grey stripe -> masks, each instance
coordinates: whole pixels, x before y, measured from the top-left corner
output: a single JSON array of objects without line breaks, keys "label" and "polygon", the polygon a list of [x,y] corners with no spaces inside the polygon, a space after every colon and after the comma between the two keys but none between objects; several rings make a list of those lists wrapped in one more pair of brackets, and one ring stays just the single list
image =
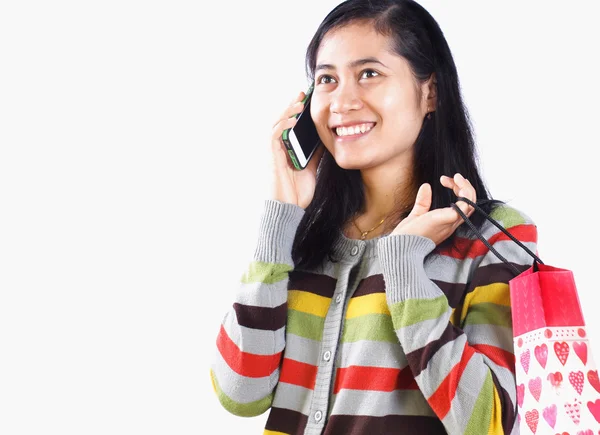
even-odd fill
[{"label": "grey stripe", "polygon": [[[512,240],[504,240],[496,242],[492,245],[501,255],[513,263],[525,265],[526,264],[532,264],[533,258],[523,249]],[[482,260],[479,267],[492,264],[498,264],[503,263],[494,253],[489,252]],[[536,244],[529,242],[521,242],[534,253],[536,252]]]},{"label": "grey stripe", "polygon": [[432,255],[427,257],[424,266],[428,277],[432,280],[437,280],[447,282],[464,284],[464,283],[468,282],[469,276],[474,260],[470,258],[466,258],[463,260],[457,259],[443,255]]},{"label": "grey stripe", "polygon": [[288,333],[286,338],[287,342],[285,354],[285,357],[304,363],[316,366],[319,360],[321,347],[321,342],[298,336]]},{"label": "grey stripe", "polygon": [[338,357],[336,361],[337,366],[341,368],[352,366],[370,366],[389,368],[402,369],[407,366],[407,360],[405,355],[398,343],[364,341],[344,343],[340,348]]},{"label": "grey stripe", "polygon": [[382,416],[389,415],[411,415],[436,416],[427,402],[420,390],[397,390],[390,392],[347,390],[342,390],[335,396],[331,411],[334,414]]},{"label": "grey stripe", "polygon": [[487,324],[470,324],[465,326],[463,330],[467,336],[468,342],[472,345],[478,344],[489,345],[493,345],[511,353],[514,353],[514,346],[512,333],[512,329],[507,327]]},{"label": "grey stripe", "polygon": [[275,396],[273,402],[273,407],[288,409],[308,415],[310,411],[310,401],[311,403],[312,390],[296,385],[284,383],[280,383],[277,387]]},{"label": "grey stripe", "polygon": [[269,377],[255,378],[250,378],[239,375],[230,368],[222,357],[218,351],[212,367],[221,390],[230,398],[235,401],[243,404],[253,402],[264,398],[268,396],[277,382],[279,375],[279,369],[276,369]]},{"label": "grey stripe", "polygon": [[223,326],[229,337],[243,352],[247,352],[258,355],[272,355],[282,351],[285,346],[285,326],[276,331],[263,330],[248,328],[240,325],[236,323],[235,315],[228,313],[223,322]]},{"label": "grey stripe", "polygon": [[456,364],[460,362],[462,357],[464,345],[466,341],[465,333],[441,347],[429,361],[426,369],[424,370],[415,378],[425,397],[429,397],[434,393]]},{"label": "grey stripe", "polygon": [[423,347],[423,343],[427,344],[437,338],[439,338],[448,326],[451,309],[452,308],[448,307],[448,312],[441,318],[425,320],[418,323],[401,328],[396,331],[397,336],[405,338],[400,340],[403,345],[403,351],[406,353],[410,353]]},{"label": "grey stripe", "polygon": [[270,284],[259,283],[255,282],[251,283],[241,283],[239,290],[235,296],[235,302],[246,305],[272,308],[280,306],[287,301],[288,294],[287,291],[287,279],[276,283]]}]

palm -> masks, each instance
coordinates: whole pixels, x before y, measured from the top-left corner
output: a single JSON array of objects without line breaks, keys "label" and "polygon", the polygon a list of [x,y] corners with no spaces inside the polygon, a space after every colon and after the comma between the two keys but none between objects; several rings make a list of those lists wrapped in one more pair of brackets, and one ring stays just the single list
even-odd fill
[{"label": "palm", "polygon": [[309,205],[313,198],[316,185],[316,174],[319,162],[323,153],[323,146],[321,145],[309,162],[306,168],[302,170],[297,170],[291,166],[286,153],[281,148],[276,156],[275,169],[279,176],[276,175],[279,180],[277,188],[278,197],[282,198],[283,201],[293,203],[305,209]]}]

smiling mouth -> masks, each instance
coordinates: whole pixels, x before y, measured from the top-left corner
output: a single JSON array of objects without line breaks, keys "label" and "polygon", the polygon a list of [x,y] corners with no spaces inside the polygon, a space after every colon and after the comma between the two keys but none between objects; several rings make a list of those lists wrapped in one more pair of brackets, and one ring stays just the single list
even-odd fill
[{"label": "smiling mouth", "polygon": [[377,123],[364,123],[348,127],[339,127],[332,129],[335,135],[339,138],[354,138],[362,136],[366,134],[372,130]]}]

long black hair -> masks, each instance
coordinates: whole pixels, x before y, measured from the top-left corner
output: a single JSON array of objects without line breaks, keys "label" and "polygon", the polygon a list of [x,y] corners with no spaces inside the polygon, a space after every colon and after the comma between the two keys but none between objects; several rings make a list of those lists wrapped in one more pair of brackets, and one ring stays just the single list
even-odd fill
[{"label": "long black hair", "polygon": [[[395,53],[407,60],[417,81],[423,83],[435,73],[437,92],[437,101],[435,111],[425,118],[420,132],[414,145],[412,185],[396,203],[395,213],[386,228],[393,229],[412,209],[418,187],[423,183],[430,183],[432,190],[432,201],[431,210],[450,206],[457,199],[452,191],[439,183],[441,175],[453,176],[457,172],[466,177],[476,190],[478,204],[487,212],[501,201],[492,200],[478,170],[476,149],[472,125],[461,95],[457,70],[448,44],[437,22],[423,7],[413,0],[347,0],[340,4],[329,13],[318,28],[307,49],[306,56],[306,70],[309,80],[313,80],[318,50],[325,35],[330,31],[351,23],[364,21],[372,24],[377,32],[390,38]],[[330,153],[325,149],[317,174],[317,183],[314,196],[302,219],[295,237],[292,254],[295,265],[300,268],[312,268],[320,265],[327,255],[331,261],[336,261],[331,252],[332,245],[349,219],[364,210],[365,198],[360,170],[349,170],[339,167]],[[485,218],[475,212],[470,219],[479,229]],[[438,249],[452,244],[456,232],[439,245]]]}]

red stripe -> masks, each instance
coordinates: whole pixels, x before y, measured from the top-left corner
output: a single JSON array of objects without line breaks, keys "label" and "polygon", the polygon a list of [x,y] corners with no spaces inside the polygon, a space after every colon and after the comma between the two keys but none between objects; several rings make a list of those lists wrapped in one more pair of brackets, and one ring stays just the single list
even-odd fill
[{"label": "red stripe", "polygon": [[461,359],[453,368],[446,378],[442,382],[436,391],[429,397],[428,402],[440,420],[444,418],[450,409],[452,401],[456,393],[457,388],[463,373],[469,361],[476,351],[466,343]]},{"label": "red stripe", "polygon": [[338,368],[336,375],[336,379],[334,389],[334,395],[343,389],[380,391],[389,392],[399,389],[419,389],[408,366],[401,370],[399,369],[374,367],[356,366],[352,366],[345,368]]},{"label": "red stripe", "polygon": [[257,355],[241,351],[235,343],[229,337],[223,326],[221,326],[217,339],[217,347],[224,359],[231,369],[242,376],[254,378],[266,377],[272,374],[278,366],[281,358],[281,352],[274,355]]},{"label": "red stripe", "polygon": [[300,386],[309,389],[314,389],[317,372],[317,367],[313,365],[286,358],[284,358],[281,370],[279,381],[286,383]]},{"label": "red stripe", "polygon": [[[489,250],[480,239],[470,239],[457,237],[453,246],[450,246],[440,250],[441,254],[452,258],[459,259],[474,258],[486,254]],[[518,240],[523,243],[530,242],[537,242],[537,228],[531,224],[522,224],[511,227],[508,231]],[[498,232],[487,240],[492,245],[499,241],[512,240],[502,232]]]},{"label": "red stripe", "polygon": [[491,359],[494,363],[500,366],[509,369],[513,373],[515,373],[515,358],[514,354],[498,347],[490,345],[481,344],[471,345],[475,350],[485,355]]}]

